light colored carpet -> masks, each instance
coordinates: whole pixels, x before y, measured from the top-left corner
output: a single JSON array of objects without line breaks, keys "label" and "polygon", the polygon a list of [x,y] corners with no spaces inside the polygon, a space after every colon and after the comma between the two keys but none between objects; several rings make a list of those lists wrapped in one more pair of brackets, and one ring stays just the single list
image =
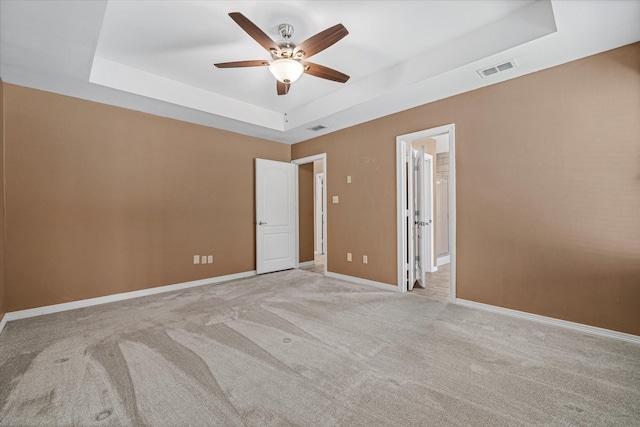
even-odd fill
[{"label": "light colored carpet", "polygon": [[25,426],[52,425],[255,426],[414,426],[621,425],[640,425],[640,346],[448,304],[411,294],[402,295],[329,279],[321,275],[295,270],[12,322],[0,336],[0,424]]}]

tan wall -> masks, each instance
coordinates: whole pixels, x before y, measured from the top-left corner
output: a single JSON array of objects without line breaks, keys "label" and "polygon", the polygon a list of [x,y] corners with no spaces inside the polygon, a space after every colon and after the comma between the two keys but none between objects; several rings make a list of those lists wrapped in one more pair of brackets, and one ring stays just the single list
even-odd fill
[{"label": "tan wall", "polygon": [[[330,271],[388,283],[396,283],[396,249],[395,136],[452,123],[456,124],[457,240],[457,296],[461,298],[639,335],[640,329],[640,175],[640,42],[621,48],[402,112],[292,146],[292,159],[327,152],[327,194],[340,196],[340,204],[328,204],[328,265]],[[346,251],[369,254],[370,265],[345,262]],[[344,175],[354,175],[354,184],[346,185]]]},{"label": "tan wall", "polygon": [[[292,146],[292,159],[299,158],[326,152],[325,175],[325,186],[327,193],[327,210],[326,214],[328,254],[327,264],[329,271],[386,283],[395,283],[395,266],[390,266],[390,262],[396,258],[395,249],[395,203],[389,204],[390,199],[395,199],[395,144],[389,142],[389,138],[395,141],[395,134],[373,123],[353,127]],[[353,262],[346,261],[346,252],[353,253]],[[362,255],[367,255],[370,262],[366,265],[362,263]],[[339,204],[332,203],[332,196],[339,196]],[[353,183],[347,185],[346,178],[350,174]]]},{"label": "tan wall", "polygon": [[[114,107],[6,84],[4,88],[5,116],[7,222],[6,287],[6,309],[12,311],[253,270],[255,266],[254,185],[254,157],[290,161],[290,147],[285,145]],[[214,256],[214,264],[193,265],[194,254]]]},{"label": "tan wall", "polygon": [[0,322],[6,313],[5,298],[4,264],[5,250],[5,225],[4,202],[4,83],[0,78]]},{"label": "tan wall", "polygon": [[299,186],[299,262],[314,261],[314,205],[313,192],[315,176],[314,175],[314,163],[308,163],[298,166]]}]

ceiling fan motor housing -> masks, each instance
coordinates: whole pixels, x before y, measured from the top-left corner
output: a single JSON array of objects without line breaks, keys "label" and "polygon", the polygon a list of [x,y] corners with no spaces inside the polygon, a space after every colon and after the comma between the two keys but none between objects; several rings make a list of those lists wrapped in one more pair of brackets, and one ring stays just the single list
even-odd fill
[{"label": "ceiling fan motor housing", "polygon": [[294,27],[289,24],[284,23],[279,25],[278,30],[283,39],[284,40],[277,41],[276,43],[280,49],[280,53],[271,50],[271,54],[273,59],[284,58],[290,58],[300,60],[305,56],[305,52],[301,50],[294,52],[296,45],[292,40],[291,42],[291,37],[294,31]]},{"label": "ceiling fan motor housing", "polygon": [[294,51],[296,44],[291,41],[287,40],[277,41],[276,43],[280,49],[280,53],[275,52],[271,50],[271,54],[273,59],[286,58],[294,58]]}]

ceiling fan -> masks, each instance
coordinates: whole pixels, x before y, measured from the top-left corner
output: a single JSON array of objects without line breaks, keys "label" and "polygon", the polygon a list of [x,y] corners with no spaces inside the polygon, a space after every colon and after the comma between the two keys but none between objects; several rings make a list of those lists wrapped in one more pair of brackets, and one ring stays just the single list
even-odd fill
[{"label": "ceiling fan", "polygon": [[296,45],[290,39],[293,33],[293,27],[288,24],[281,24],[278,31],[284,40],[275,42],[251,21],[239,12],[233,12],[228,15],[247,33],[271,54],[272,60],[257,60],[239,61],[213,64],[219,68],[230,68],[268,66],[277,81],[276,87],[278,95],[286,95],[290,89],[290,85],[304,73],[317,77],[342,83],[346,82],[351,77],[336,70],[307,61],[307,59],[334,44],[348,34],[347,30],[342,24],[338,24],[319,33]]}]

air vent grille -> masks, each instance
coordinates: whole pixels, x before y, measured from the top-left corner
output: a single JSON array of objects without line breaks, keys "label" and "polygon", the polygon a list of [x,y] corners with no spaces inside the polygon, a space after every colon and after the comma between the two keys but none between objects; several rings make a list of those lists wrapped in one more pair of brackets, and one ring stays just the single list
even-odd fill
[{"label": "air vent grille", "polygon": [[481,71],[481,75],[484,77],[486,77],[490,75],[495,74],[499,72],[497,68],[496,67],[493,67],[482,70]]},{"label": "air vent grille", "polygon": [[511,59],[509,61],[499,64],[483,69],[477,71],[479,75],[483,78],[502,72],[506,71],[510,69],[515,68],[518,66],[515,60]]},{"label": "air vent grille", "polygon": [[322,125],[318,125],[307,129],[316,132],[321,130],[324,129],[325,129],[329,126],[324,125],[320,124]]},{"label": "air vent grille", "polygon": [[497,69],[500,71],[504,71],[510,69],[514,67],[513,63],[509,62],[503,64],[501,64],[497,66]]}]

